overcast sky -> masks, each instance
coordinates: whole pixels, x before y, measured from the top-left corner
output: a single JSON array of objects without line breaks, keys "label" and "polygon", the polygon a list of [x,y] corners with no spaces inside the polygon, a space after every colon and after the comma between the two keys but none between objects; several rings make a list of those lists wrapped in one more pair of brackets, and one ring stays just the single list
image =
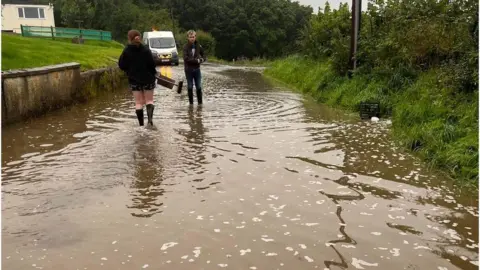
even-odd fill
[{"label": "overcast sky", "polygon": [[[304,5],[309,5],[314,9],[314,13],[317,13],[318,9],[318,7],[324,8],[324,6],[327,1],[325,0],[292,0],[292,2],[297,1],[301,4]],[[340,3],[344,3],[347,2],[350,9],[351,9],[352,0],[329,0],[330,5],[332,9],[338,9]],[[362,11],[365,11],[367,8],[368,0],[362,0]]]}]

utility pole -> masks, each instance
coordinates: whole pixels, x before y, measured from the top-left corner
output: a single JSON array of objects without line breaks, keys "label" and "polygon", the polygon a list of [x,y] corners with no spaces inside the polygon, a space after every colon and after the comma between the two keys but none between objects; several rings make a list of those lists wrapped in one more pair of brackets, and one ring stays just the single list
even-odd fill
[{"label": "utility pole", "polygon": [[76,19],[78,20],[74,20],[78,23],[78,28],[81,29],[81,22],[82,24],[83,20]]},{"label": "utility pole", "polygon": [[172,23],[173,29],[172,29],[174,34],[176,33],[175,30],[175,22],[173,14],[173,7],[170,7],[170,12]]},{"label": "utility pole", "polygon": [[352,19],[351,40],[350,61],[350,68],[352,71],[356,69],[357,63],[357,58],[358,38],[360,30],[361,14],[361,1],[363,0],[352,0]]}]

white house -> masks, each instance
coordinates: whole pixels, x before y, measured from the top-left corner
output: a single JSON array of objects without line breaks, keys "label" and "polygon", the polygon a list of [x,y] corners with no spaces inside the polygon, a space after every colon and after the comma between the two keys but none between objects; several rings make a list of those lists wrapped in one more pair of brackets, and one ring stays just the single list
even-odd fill
[{"label": "white house", "polygon": [[41,5],[19,4],[1,4],[2,27],[2,31],[12,31],[16,33],[21,33],[21,25],[32,26],[41,26],[48,27],[52,26],[55,27],[54,12],[54,8],[52,4],[48,5]]}]

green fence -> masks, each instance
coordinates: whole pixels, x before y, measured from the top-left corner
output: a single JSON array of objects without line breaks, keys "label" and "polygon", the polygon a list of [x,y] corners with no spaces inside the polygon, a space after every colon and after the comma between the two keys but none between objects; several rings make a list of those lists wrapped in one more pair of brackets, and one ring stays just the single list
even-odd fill
[{"label": "green fence", "polygon": [[112,40],[111,32],[98,30],[83,29],[67,28],[51,27],[31,26],[27,26],[21,25],[22,36],[29,37],[49,37],[53,39],[58,38],[79,38],[81,37],[86,40],[103,40],[108,41]]}]

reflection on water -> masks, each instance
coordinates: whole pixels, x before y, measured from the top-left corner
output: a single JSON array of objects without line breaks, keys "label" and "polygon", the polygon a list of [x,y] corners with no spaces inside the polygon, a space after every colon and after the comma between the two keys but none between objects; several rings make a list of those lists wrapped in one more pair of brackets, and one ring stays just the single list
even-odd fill
[{"label": "reflection on water", "polygon": [[164,76],[170,78],[172,78],[172,67],[170,66],[161,66],[159,69],[159,73]]},{"label": "reflection on water", "polygon": [[344,176],[339,179],[334,181],[334,182],[351,190],[356,194],[354,195],[348,195],[328,194],[323,191],[319,192],[324,195],[331,200],[337,206],[336,214],[339,220],[340,224],[339,230],[343,237],[342,239],[328,241],[327,243],[333,245],[329,245],[339,257],[342,262],[328,261],[324,262],[326,267],[330,269],[331,266],[337,266],[343,269],[348,268],[347,262],[340,252],[336,248],[333,244],[340,243],[345,243],[355,245],[358,243],[348,235],[346,234],[345,230],[346,224],[345,220],[341,216],[342,211],[342,207],[339,203],[344,200],[351,201],[362,200],[366,197],[354,188],[352,184],[349,184],[349,180],[350,180],[348,176]]},{"label": "reflection on water", "polygon": [[[256,72],[205,64],[204,71],[205,104],[189,106],[185,91],[181,94],[160,87],[156,89],[155,131],[137,127],[130,93],[116,94],[23,124],[3,129],[2,156],[3,263],[7,269],[63,269],[66,264],[81,269],[204,269],[219,268],[266,269],[476,269],[478,257],[478,198],[452,186],[446,178],[429,170],[417,159],[399,149],[389,138],[387,122],[359,122],[356,115],[349,115],[317,104],[268,81]],[[160,73],[176,80],[183,79],[182,68],[162,67]]]},{"label": "reflection on water", "polygon": [[164,204],[160,202],[165,191],[162,185],[165,176],[164,171],[161,151],[158,148],[158,140],[154,135],[156,134],[142,133],[144,134],[139,134],[134,138],[135,144],[135,150],[133,153],[133,162],[132,167],[134,178],[134,180],[131,186],[132,205],[126,207],[137,210],[131,214],[136,217],[149,217],[162,212],[160,208]]},{"label": "reflection on water", "polygon": [[186,112],[186,117],[185,117],[188,127],[183,129],[179,129],[177,133],[184,137],[184,143],[182,143],[183,147],[181,151],[184,162],[184,171],[188,174],[195,174],[202,175],[205,171],[204,165],[208,163],[206,156],[206,145],[208,142],[206,135],[207,129],[203,126],[202,106],[189,106]]}]

